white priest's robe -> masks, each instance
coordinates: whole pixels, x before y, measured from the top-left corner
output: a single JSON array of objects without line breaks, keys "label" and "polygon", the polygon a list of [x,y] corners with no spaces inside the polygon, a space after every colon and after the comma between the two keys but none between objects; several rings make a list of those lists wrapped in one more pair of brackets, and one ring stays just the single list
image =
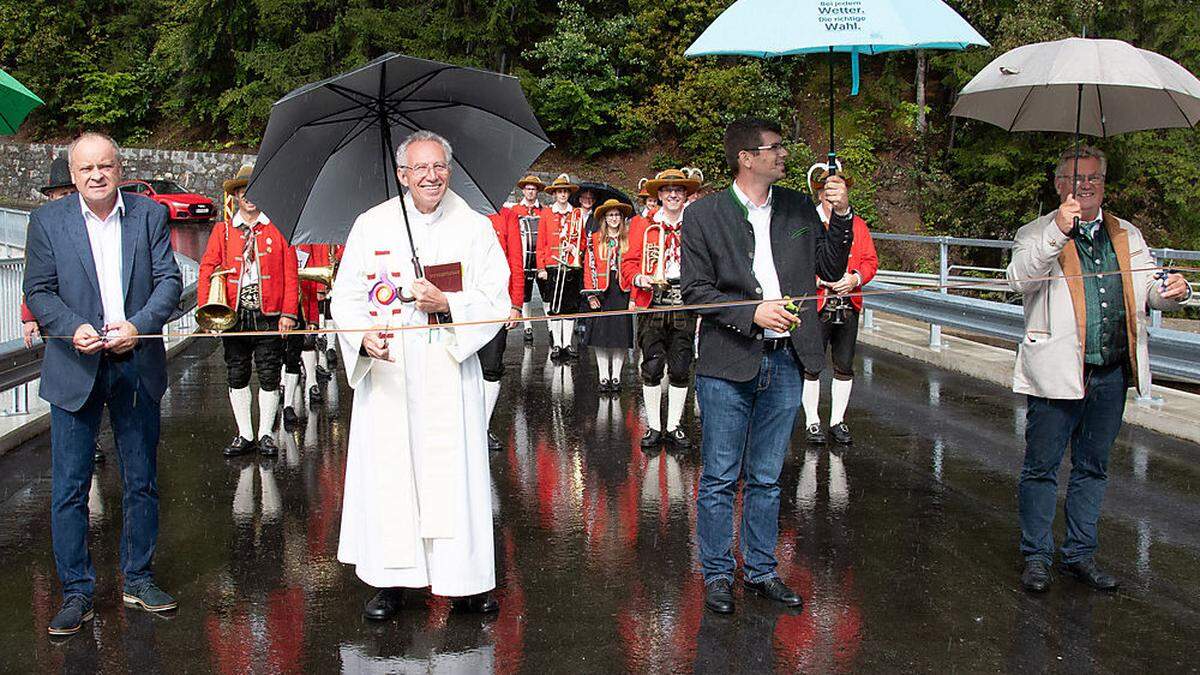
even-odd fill
[{"label": "white priest's robe", "polygon": [[[338,559],[355,566],[358,577],[373,587],[431,587],[432,594],[463,597],[495,588],[491,493],[483,380],[476,352],[496,335],[500,322],[479,326],[395,331],[389,343],[391,362],[360,355],[363,332],[339,334],[347,376],[354,391]],[[395,297],[397,287],[409,297],[415,274],[397,197],[360,214],[350,233],[331,295],[331,313],[339,328],[427,326],[429,316]],[[508,266],[489,220],[471,209],[463,199],[448,191],[434,214],[421,214],[405,197],[413,237],[422,265],[462,263],[463,292],[446,293],[454,322],[502,319],[509,315]]]}]

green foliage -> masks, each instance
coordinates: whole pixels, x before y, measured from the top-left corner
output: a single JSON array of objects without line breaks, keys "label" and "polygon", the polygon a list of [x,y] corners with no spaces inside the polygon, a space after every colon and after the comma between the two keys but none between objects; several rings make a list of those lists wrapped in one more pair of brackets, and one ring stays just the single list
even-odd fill
[{"label": "green foliage", "polygon": [[[825,154],[828,70],[823,56],[796,56],[768,62],[746,57],[684,59],[683,51],[733,0],[446,0],[26,0],[0,0],[0,65],[44,98],[25,125],[33,137],[60,137],[85,127],[105,129],[126,143],[162,131],[195,147],[220,148],[258,143],[274,101],[295,87],[351,68],[389,51],[517,74],[546,130],[567,153],[596,159],[617,151],[656,148],[653,167],[697,165],[717,184],[727,179],[720,145],[726,123],[747,113],[782,121],[790,153],[786,183],[802,188],[807,167]],[[1021,224],[1057,205],[1050,181],[1055,156],[1071,141],[1065,134],[1016,133],[948,117],[956,92],[997,55],[1018,45],[1081,34],[1117,38],[1166,55],[1200,73],[1200,12],[1181,0],[948,0],[994,46],[928,54],[926,133],[916,132],[915,57],[907,52],[863,58],[862,94],[850,98],[848,59],[835,59],[838,148],[856,181],[852,197],[857,211],[884,229],[875,203],[883,193],[927,232],[986,237],[1009,237]],[[1153,244],[1200,248],[1200,136],[1194,130],[1130,134],[1097,142],[1110,153],[1107,206],[1142,227]]]}]

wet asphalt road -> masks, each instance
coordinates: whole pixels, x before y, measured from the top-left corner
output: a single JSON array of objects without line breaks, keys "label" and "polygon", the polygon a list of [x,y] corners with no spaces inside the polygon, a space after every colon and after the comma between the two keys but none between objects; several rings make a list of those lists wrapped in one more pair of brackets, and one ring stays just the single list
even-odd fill
[{"label": "wet asphalt road", "polygon": [[98,575],[97,619],[64,643],[51,643],[44,628],[61,601],[50,548],[48,440],[35,441],[0,458],[0,613],[1,670],[15,672],[581,672],[954,671],[1177,672],[1200,668],[1200,448],[1126,426],[1113,453],[1099,560],[1126,582],[1120,593],[1103,596],[1061,577],[1045,596],[1031,597],[1019,588],[1015,499],[1024,400],[996,387],[864,348],[849,418],[857,443],[842,452],[806,448],[799,432],[784,470],[779,572],[807,600],[803,612],[783,611],[737,591],[737,613],[725,618],[703,610],[694,539],[698,454],[642,453],[640,396],[629,364],[620,398],[598,397],[591,358],[566,368],[550,366],[544,344],[525,349],[513,333],[507,357],[509,367],[495,424],[508,449],[492,456],[501,614],[489,619],[451,614],[445,600],[423,597],[391,623],[372,624],[359,617],[370,591],[336,557],[350,393],[343,383],[295,434],[282,434],[278,460],[222,460],[219,450],[233,433],[220,353],[211,342],[198,343],[172,365],[174,384],[164,400],[164,432],[159,461],[162,525],[156,568],[159,583],[179,597],[181,610],[165,619],[121,606],[117,556],[120,521],[119,473],[114,460],[99,468],[93,488],[91,542]]}]

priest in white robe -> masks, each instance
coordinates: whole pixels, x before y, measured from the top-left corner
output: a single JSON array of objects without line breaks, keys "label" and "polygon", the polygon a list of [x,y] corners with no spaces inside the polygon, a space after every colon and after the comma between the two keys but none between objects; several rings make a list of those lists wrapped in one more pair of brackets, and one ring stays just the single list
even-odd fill
[{"label": "priest in white robe", "polygon": [[[397,174],[408,192],[404,198],[416,252],[430,279],[417,279],[398,197],[360,214],[349,235],[331,296],[332,317],[339,328],[373,327],[373,331],[340,333],[346,374],[354,391],[338,559],[355,567],[358,577],[379,590],[364,608],[367,619],[388,620],[403,604],[403,588],[430,588],[433,594],[455,598],[455,609],[478,612],[496,611],[492,509],[483,375],[476,353],[493,337],[509,314],[508,266],[489,220],[448,189],[452,150],[446,140],[429,132],[416,132],[397,148]],[[498,321],[481,325],[446,328],[428,327],[435,314],[444,322]],[[461,291],[452,290],[457,284],[432,271],[447,268],[461,271]]]}]

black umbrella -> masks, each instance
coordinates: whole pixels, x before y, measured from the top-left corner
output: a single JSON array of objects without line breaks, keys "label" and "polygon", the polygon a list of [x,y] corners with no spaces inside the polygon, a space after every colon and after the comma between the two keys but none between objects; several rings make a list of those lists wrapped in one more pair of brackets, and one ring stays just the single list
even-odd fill
[{"label": "black umbrella", "polygon": [[293,243],[344,241],[357,215],[399,193],[393,149],[406,137],[416,130],[430,130],[446,138],[453,147],[451,188],[477,210],[487,213],[498,208],[534,160],[551,144],[533,114],[516,78],[489,72],[389,53],[355,70],[296,89],[274,104],[247,193]]},{"label": "black umbrella", "polygon": [[579,190],[572,194],[570,198],[570,203],[574,206],[579,207],[579,194],[587,189],[595,195],[595,207],[610,199],[615,199],[628,205],[633,206],[633,202],[627,194],[618,188],[609,184],[600,182],[581,182],[579,185]]}]

